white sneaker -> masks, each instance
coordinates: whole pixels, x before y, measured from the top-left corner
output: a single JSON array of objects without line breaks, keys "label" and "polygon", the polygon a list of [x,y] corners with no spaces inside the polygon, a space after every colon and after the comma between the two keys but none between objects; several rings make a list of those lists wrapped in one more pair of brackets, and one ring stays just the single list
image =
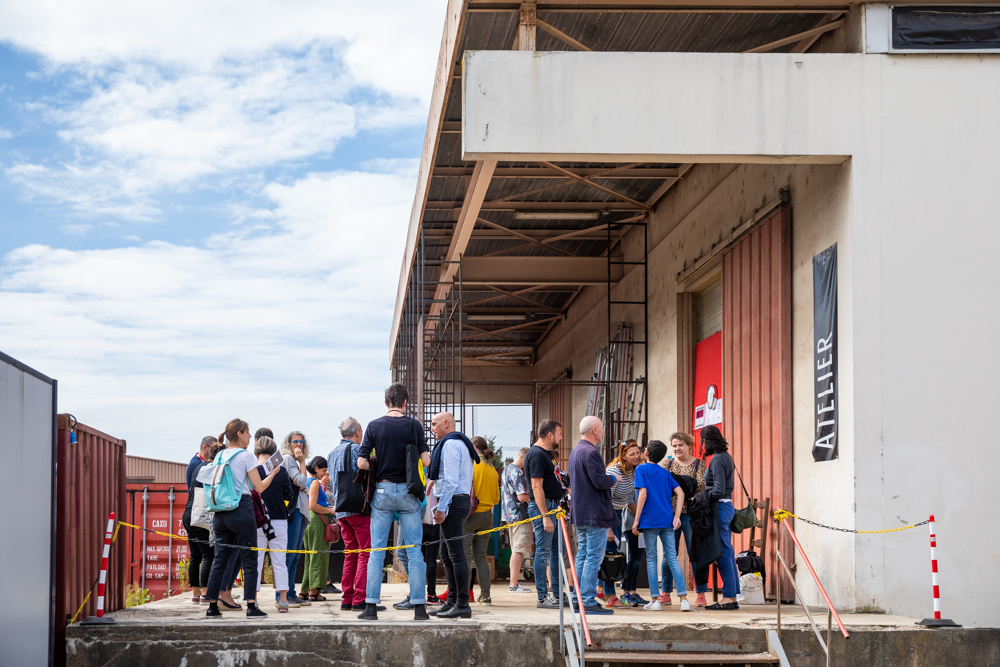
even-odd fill
[{"label": "white sneaker", "polygon": [[644,605],[643,609],[649,611],[660,611],[661,607],[660,603],[658,599],[654,599],[645,605]]},{"label": "white sneaker", "polygon": [[685,599],[681,601],[680,607],[680,611],[685,612],[689,612],[693,611],[693,610],[688,600]]},{"label": "white sneaker", "polygon": [[513,593],[524,593],[533,592],[532,590],[524,587],[520,585],[514,587],[508,587],[508,592]]}]

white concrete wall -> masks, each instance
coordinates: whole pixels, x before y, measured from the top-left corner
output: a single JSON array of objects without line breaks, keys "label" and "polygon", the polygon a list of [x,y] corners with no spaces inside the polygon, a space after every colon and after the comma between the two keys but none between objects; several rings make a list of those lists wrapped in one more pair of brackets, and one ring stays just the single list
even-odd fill
[{"label": "white concrete wall", "polygon": [[8,601],[0,615],[0,643],[3,665],[46,665],[49,661],[53,615],[52,543],[53,525],[52,489],[54,421],[53,386],[0,357],[0,456],[3,462],[4,481],[0,486],[0,505],[9,510],[4,522],[4,536],[0,544],[0,598]]},{"label": "white concrete wall", "polygon": [[[840,463],[812,463],[802,439],[806,428],[796,407],[796,509],[837,517],[836,524],[861,529],[894,528],[937,514],[942,597],[945,614],[967,625],[1000,625],[1000,606],[989,599],[1000,574],[1000,530],[977,516],[1000,464],[1000,449],[965,425],[971,411],[986,413],[1000,400],[1000,386],[990,380],[998,368],[989,339],[1000,318],[994,305],[1000,266],[987,255],[1000,239],[995,213],[1000,207],[1000,122],[1000,57],[978,55],[891,56],[852,54],[684,54],[471,52],[465,57],[464,134],[466,158],[746,163],[843,163],[844,181],[825,183],[832,201],[815,205],[818,213],[832,205],[842,228],[795,229],[821,250],[832,237],[840,238],[840,305],[842,442]],[[812,548],[830,541],[799,524],[815,564],[834,563],[829,579],[841,605],[923,617],[931,611],[926,529],[854,539],[854,572],[842,549]],[[795,298],[795,335],[804,335],[801,317],[811,317],[811,306]],[[796,255],[795,287],[803,293],[806,253]],[[802,386],[807,355],[796,347],[795,385]],[[809,487],[830,492],[803,506]],[[841,487],[850,472],[854,491]]]}]

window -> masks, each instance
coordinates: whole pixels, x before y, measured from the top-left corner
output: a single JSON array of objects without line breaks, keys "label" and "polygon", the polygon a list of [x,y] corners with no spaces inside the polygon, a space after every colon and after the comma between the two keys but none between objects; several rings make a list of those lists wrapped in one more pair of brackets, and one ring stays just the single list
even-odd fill
[{"label": "window", "polygon": [[866,9],[866,51],[870,53],[959,52],[1000,52],[1000,5],[985,6],[910,6],[868,5]]}]

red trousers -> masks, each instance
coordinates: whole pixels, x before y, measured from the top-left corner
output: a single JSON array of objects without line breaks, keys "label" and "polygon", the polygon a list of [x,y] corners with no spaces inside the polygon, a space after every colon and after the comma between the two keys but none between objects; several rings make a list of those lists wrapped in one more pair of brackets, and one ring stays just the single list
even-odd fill
[{"label": "red trousers", "polygon": [[[350,603],[354,606],[364,606],[366,597],[367,569],[370,553],[348,553],[344,555],[342,586],[343,591],[342,604]],[[347,550],[371,548],[370,517],[359,515],[338,519],[341,530],[341,534]]]}]

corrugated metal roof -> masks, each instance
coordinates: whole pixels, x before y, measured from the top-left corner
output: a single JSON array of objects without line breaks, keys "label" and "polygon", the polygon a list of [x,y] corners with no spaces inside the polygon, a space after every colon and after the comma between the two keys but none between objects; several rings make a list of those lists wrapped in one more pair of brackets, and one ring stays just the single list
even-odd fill
[{"label": "corrugated metal roof", "polygon": [[186,475],[187,463],[166,461],[128,455],[126,459],[126,480],[130,482],[173,483],[186,485]]}]

